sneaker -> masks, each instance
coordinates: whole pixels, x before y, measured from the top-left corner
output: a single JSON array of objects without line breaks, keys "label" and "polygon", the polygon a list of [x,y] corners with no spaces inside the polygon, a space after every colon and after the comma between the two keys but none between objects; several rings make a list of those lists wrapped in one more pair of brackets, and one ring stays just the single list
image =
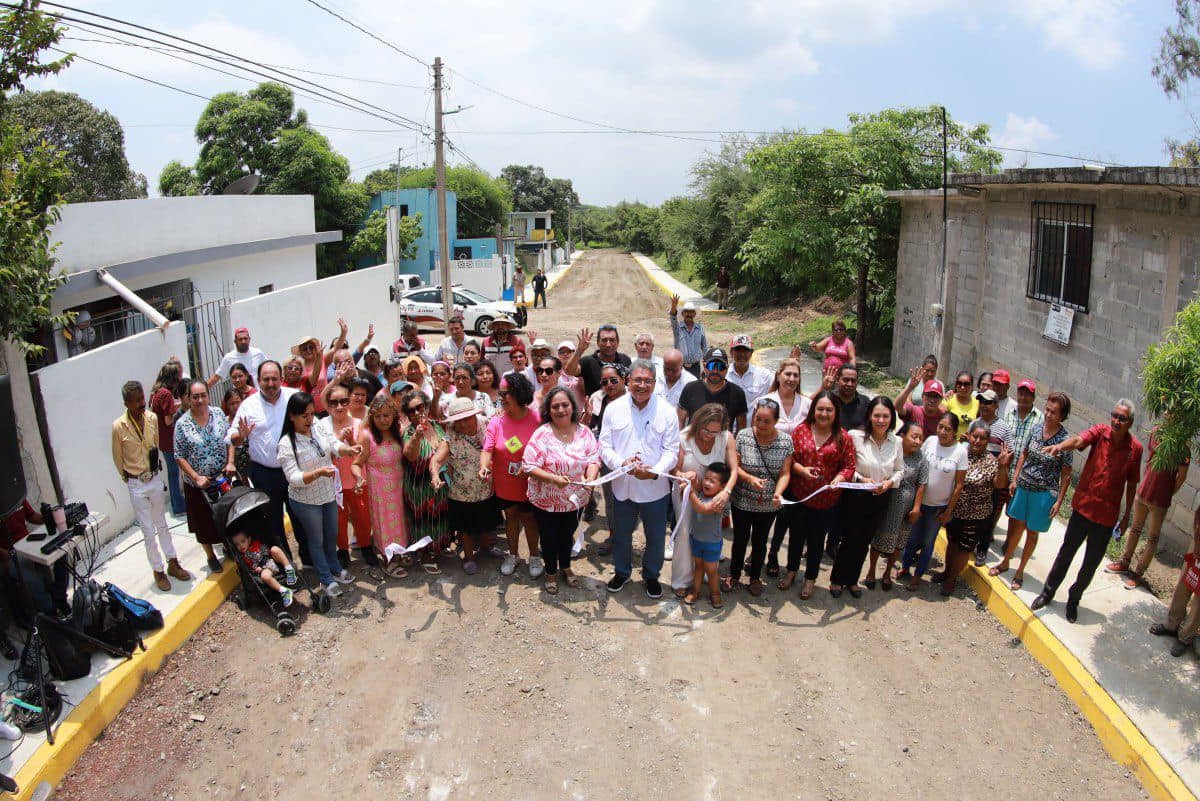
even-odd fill
[{"label": "sneaker", "polygon": [[657,599],[661,598],[663,593],[661,583],[656,579],[646,578],[645,583],[646,595],[652,599]]},{"label": "sneaker", "polygon": [[335,580],[329,584],[324,586],[323,590],[326,595],[331,598],[337,598],[343,594],[341,587]]},{"label": "sneaker", "polygon": [[334,581],[340,584],[347,585],[352,584],[355,580],[353,575],[347,570],[342,570],[342,571],[333,575]]},{"label": "sneaker", "polygon": [[664,548],[664,560],[669,561],[673,560],[673,545],[670,539],[668,539]]},{"label": "sneaker", "polygon": [[1115,574],[1123,574],[1129,572],[1129,564],[1118,560],[1107,564],[1104,569],[1106,573]]},{"label": "sneaker", "polygon": [[282,604],[285,608],[291,606],[294,600],[294,593],[292,590],[285,587],[280,591],[280,596]]},{"label": "sneaker", "polygon": [[490,557],[495,558],[502,559],[507,556],[507,552],[499,547],[500,546],[494,544],[488,547],[487,552]]},{"label": "sneaker", "polygon": [[343,571],[349,568],[350,562],[350,554],[349,550],[341,549],[337,549],[337,560]]},{"label": "sneaker", "polygon": [[1133,590],[1143,586],[1144,582],[1143,578],[1132,573],[1130,573],[1121,581],[1125,590]]},{"label": "sneaker", "polygon": [[298,577],[295,568],[291,565],[284,568],[285,584],[290,587],[296,584]]},{"label": "sneaker", "polygon": [[571,555],[573,559],[578,557],[582,553],[583,549],[583,543],[577,540],[573,545]]},{"label": "sneaker", "polygon": [[607,588],[610,593],[615,593],[620,591],[628,581],[630,577],[617,574],[607,582]]},{"label": "sneaker", "polygon": [[519,562],[519,558],[513,554],[507,554],[505,557],[500,569],[501,574],[505,576],[512,576]]},{"label": "sneaker", "polygon": [[529,570],[529,574],[532,579],[536,579],[542,576],[545,572],[544,560],[537,556],[531,556],[528,564]]},{"label": "sneaker", "polygon": [[465,560],[462,565],[464,572],[468,575],[474,575],[478,574],[479,570],[477,563],[473,560]]}]

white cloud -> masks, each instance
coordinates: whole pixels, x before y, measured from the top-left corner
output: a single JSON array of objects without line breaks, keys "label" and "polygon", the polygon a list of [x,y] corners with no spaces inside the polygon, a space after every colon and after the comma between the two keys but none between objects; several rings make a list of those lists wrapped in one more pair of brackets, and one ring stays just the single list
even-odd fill
[{"label": "white cloud", "polygon": [[1122,40],[1128,25],[1127,0],[1016,0],[1013,6],[1014,11],[1029,24],[1041,30],[1049,48],[1066,52],[1088,68],[1100,70],[1112,68],[1124,58],[1126,50]]},{"label": "white cloud", "polygon": [[1012,112],[1008,112],[1004,129],[995,136],[994,141],[997,146],[1006,149],[1004,153],[1005,165],[1010,166],[1024,164],[1029,161],[1029,154],[1013,151],[1039,150],[1049,143],[1055,141],[1058,137],[1050,127],[1034,116],[1024,117]]}]

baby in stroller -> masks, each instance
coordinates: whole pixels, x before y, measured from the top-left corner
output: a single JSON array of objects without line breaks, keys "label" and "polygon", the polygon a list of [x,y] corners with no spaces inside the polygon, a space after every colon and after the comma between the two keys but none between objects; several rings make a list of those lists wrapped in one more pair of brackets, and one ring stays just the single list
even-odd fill
[{"label": "baby in stroller", "polygon": [[[294,593],[290,587],[296,585],[297,573],[282,549],[277,546],[266,547],[263,543],[253,539],[244,531],[235,531],[231,536],[231,541],[238,552],[238,557],[247,568],[262,584],[278,593],[283,606],[290,607],[294,600]],[[276,577],[282,570],[285,587]]]}]

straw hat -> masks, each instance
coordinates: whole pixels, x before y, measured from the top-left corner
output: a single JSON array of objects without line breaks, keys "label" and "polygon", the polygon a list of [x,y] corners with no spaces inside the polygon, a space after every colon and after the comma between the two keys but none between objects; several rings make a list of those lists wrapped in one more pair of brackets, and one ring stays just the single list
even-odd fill
[{"label": "straw hat", "polygon": [[290,348],[291,354],[299,356],[303,345],[311,342],[318,350],[321,348],[321,342],[316,336],[309,336],[303,338]]},{"label": "straw hat", "polygon": [[445,418],[445,422],[453,422],[471,417],[479,413],[473,401],[469,398],[461,397],[455,397],[448,405]]}]

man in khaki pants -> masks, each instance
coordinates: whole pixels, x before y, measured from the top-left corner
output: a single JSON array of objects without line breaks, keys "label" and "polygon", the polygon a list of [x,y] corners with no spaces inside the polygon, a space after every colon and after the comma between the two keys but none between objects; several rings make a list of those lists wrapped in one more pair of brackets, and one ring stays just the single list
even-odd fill
[{"label": "man in khaki pants", "polygon": [[[1156,552],[1163,522],[1172,502],[1173,497],[1186,481],[1190,460],[1186,455],[1183,462],[1166,470],[1155,470],[1152,465],[1157,444],[1157,431],[1152,431],[1149,441],[1149,452],[1146,471],[1135,497],[1131,526],[1125,537],[1126,542],[1122,556],[1104,567],[1107,573],[1123,574],[1123,584],[1126,589],[1135,589],[1145,583],[1144,574]],[[1135,554],[1144,529],[1146,533],[1145,543],[1135,562]]]},{"label": "man in khaki pants", "polygon": [[1150,628],[1150,633],[1157,636],[1170,636],[1176,638],[1169,653],[1175,657],[1183,655],[1193,643],[1200,626],[1200,508],[1193,518],[1193,539],[1190,552],[1185,555],[1183,567],[1168,610],[1166,623],[1155,623]]},{"label": "man in khaki pants", "polygon": [[192,577],[178,561],[165,516],[165,491],[161,473],[163,456],[158,450],[157,416],[146,408],[144,390],[138,381],[128,381],[121,387],[125,412],[112,423],[112,452],[114,464],[129,492],[131,504],[143,533],[144,544],[158,590],[166,592],[172,588],[168,576],[188,582]]}]

